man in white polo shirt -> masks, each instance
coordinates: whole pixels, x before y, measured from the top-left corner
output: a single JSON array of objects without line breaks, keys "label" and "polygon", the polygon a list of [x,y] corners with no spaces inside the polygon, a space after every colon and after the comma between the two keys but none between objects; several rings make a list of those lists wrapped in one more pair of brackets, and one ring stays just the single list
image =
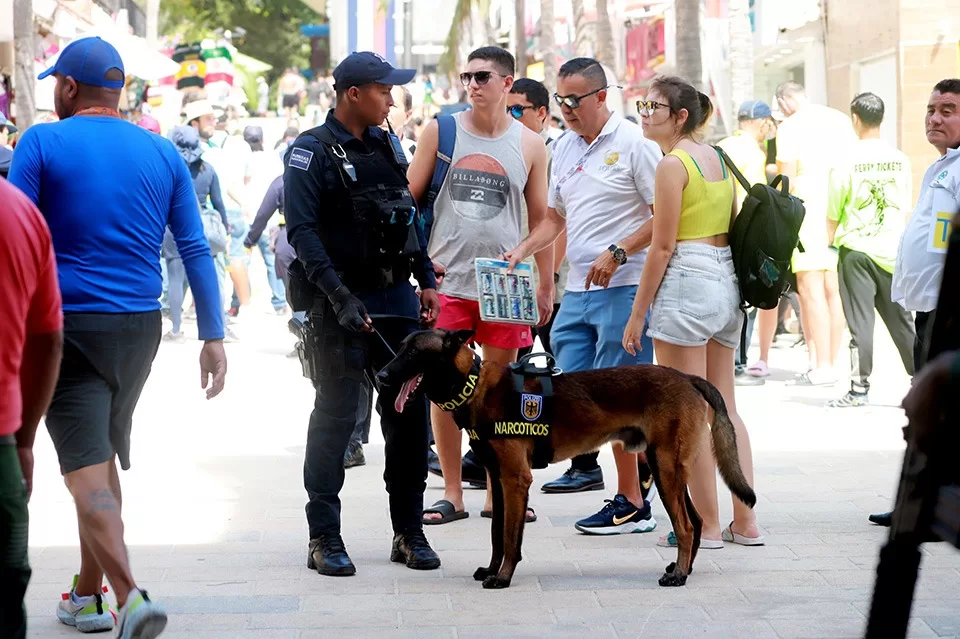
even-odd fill
[{"label": "man in white polo shirt", "polygon": [[[658,146],[644,137],[640,128],[609,110],[606,101],[608,83],[601,65],[592,58],[575,58],[561,66],[555,98],[570,129],[554,143],[548,217],[507,257],[515,262],[548,246],[566,225],[570,268],[565,294],[549,337],[560,367],[566,372],[652,362],[653,350],[648,337],[637,357],[631,356],[620,345],[651,239],[655,168],[662,156]],[[652,530],[656,526],[641,488],[636,456],[615,445],[614,454],[618,470],[618,493],[598,514],[578,522],[575,527],[589,534],[611,534]],[[573,492],[604,489],[603,480],[596,453],[575,458],[572,467],[559,479],[544,486],[546,492]]]},{"label": "man in white polo shirt", "polygon": [[[941,80],[934,88],[929,100],[925,122],[926,139],[942,155],[925,171],[917,204],[901,237],[892,280],[892,300],[910,312],[915,312],[916,339],[914,346],[914,369],[918,374],[926,362],[926,356],[942,279],[952,221],[960,209],[960,78]],[[869,515],[870,521],[885,526],[891,526],[891,513]]]}]

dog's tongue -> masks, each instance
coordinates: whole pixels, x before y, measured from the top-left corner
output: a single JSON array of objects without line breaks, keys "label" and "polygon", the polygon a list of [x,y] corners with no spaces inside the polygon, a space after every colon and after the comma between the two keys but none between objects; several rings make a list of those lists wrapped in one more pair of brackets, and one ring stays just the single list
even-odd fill
[{"label": "dog's tongue", "polygon": [[397,412],[400,413],[404,410],[406,403],[410,395],[416,387],[423,375],[416,375],[403,384],[395,401],[394,407]]}]

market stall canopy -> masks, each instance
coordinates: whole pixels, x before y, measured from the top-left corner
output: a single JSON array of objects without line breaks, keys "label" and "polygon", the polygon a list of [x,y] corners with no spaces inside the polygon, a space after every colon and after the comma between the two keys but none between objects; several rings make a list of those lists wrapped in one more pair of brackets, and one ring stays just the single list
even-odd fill
[{"label": "market stall canopy", "polygon": [[231,51],[235,67],[241,67],[249,73],[258,74],[269,72],[273,67],[271,65],[252,57],[244,54],[231,47]]},{"label": "market stall canopy", "polygon": [[[180,65],[149,46],[146,40],[124,32],[118,28],[100,26],[81,33],[76,37],[98,36],[113,45],[117,50],[123,61],[126,74],[146,80],[156,80],[175,74],[179,69]],[[54,65],[59,54],[55,55],[45,61],[48,67]]]}]

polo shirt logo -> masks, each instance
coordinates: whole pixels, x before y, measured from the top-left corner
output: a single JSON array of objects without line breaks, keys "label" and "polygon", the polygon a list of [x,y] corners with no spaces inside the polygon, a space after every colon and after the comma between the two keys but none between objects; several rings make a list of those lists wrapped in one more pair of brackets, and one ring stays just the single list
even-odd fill
[{"label": "polo shirt logo", "polygon": [[609,151],[605,153],[604,159],[604,163],[609,166],[613,166],[618,162],[619,158],[619,153],[616,151]]}]

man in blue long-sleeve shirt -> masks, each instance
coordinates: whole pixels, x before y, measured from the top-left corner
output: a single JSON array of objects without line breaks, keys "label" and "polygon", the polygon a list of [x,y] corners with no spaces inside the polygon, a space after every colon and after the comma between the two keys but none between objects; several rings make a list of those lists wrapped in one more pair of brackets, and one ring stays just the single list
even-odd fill
[{"label": "man in blue long-sleeve shirt", "polygon": [[130,435],[132,416],[159,345],[161,335],[159,254],[165,226],[172,229],[196,301],[200,339],[204,341],[200,357],[202,384],[209,399],[222,391],[226,371],[219,289],[208,243],[204,236],[190,173],[171,143],[118,117],[117,107],[125,79],[121,58],[112,46],[96,37],[74,41],[61,52],[56,64],[40,76],[56,75],[55,103],[60,122],[28,128],[15,151],[9,179],[40,208],[51,231],[63,300],[64,340],[61,374],[45,421],[59,457],[61,471],[77,506],[81,544],[81,567],[68,596],[60,602],[57,617],[82,631],[111,629],[115,619],[101,595],[104,572],[113,587],[120,610],[116,621],[121,639],[139,636],[144,628],[163,629],[167,614],[140,589],[133,577],[123,539],[120,484],[115,457],[125,471],[130,465]]}]

